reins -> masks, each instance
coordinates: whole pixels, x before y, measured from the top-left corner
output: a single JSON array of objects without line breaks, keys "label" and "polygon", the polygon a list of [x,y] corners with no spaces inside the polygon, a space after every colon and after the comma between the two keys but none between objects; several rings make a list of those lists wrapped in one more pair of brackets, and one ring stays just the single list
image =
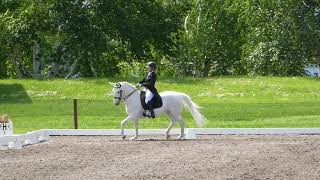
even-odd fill
[{"label": "reins", "polygon": [[123,102],[128,99],[131,95],[137,91],[137,89],[135,89],[135,90],[121,100],[122,99],[118,99],[122,101],[120,102]]}]

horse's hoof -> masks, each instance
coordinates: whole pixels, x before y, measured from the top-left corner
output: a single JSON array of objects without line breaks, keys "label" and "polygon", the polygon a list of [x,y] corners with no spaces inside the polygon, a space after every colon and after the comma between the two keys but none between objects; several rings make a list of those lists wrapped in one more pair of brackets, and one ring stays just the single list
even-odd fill
[{"label": "horse's hoof", "polygon": [[130,140],[137,140],[137,137],[135,136],[133,137],[131,137]]},{"label": "horse's hoof", "polygon": [[184,140],[186,138],[183,136],[178,136],[177,140]]},{"label": "horse's hoof", "polygon": [[122,139],[125,140],[126,136],[125,134],[123,137],[122,135]]},{"label": "horse's hoof", "polygon": [[170,135],[166,135],[166,140],[169,140],[170,139]]}]

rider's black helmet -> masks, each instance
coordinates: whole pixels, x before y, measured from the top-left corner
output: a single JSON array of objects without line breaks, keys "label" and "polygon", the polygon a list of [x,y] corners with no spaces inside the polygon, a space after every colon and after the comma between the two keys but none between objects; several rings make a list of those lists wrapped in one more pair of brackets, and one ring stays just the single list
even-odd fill
[{"label": "rider's black helmet", "polygon": [[147,67],[150,67],[156,69],[156,63],[151,61],[152,62],[148,62],[147,65]]}]

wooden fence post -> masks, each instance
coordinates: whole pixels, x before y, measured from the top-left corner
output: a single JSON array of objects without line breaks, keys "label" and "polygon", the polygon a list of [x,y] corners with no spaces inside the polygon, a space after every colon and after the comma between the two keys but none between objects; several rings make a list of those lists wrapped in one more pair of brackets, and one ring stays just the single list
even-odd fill
[{"label": "wooden fence post", "polygon": [[78,129],[78,114],[77,103],[77,99],[73,99],[74,109],[74,129]]}]

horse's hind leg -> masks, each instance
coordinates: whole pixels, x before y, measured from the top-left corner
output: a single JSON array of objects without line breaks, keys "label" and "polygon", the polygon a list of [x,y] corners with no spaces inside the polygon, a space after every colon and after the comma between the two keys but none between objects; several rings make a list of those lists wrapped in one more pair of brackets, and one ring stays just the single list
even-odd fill
[{"label": "horse's hind leg", "polygon": [[184,139],[185,136],[184,131],[185,125],[184,120],[181,115],[180,115],[178,119],[179,124],[181,129],[181,133],[179,137],[178,135],[178,139]]},{"label": "horse's hind leg", "polygon": [[166,131],[166,140],[169,140],[170,138],[170,134],[169,136],[170,130],[171,130],[173,126],[175,121],[170,120],[172,121],[171,122],[169,126]]},{"label": "horse's hind leg", "polygon": [[170,137],[169,132],[170,134],[170,131],[174,125],[175,121],[175,120],[169,112],[167,114],[170,120],[171,121],[169,126],[166,130],[166,134],[165,135],[167,141]]}]

